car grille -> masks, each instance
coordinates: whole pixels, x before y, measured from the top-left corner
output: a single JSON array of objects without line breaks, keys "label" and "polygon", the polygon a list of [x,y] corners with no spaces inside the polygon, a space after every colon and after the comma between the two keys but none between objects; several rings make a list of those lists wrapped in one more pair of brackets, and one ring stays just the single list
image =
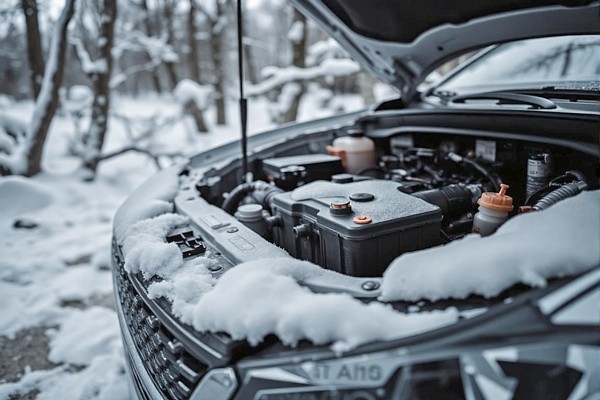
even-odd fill
[{"label": "car grille", "polygon": [[[159,391],[166,399],[180,400],[188,398],[198,382],[208,369],[207,365],[195,358],[182,342],[171,332],[167,328],[152,311],[147,302],[151,301],[140,294],[132,282],[129,275],[124,269],[124,262],[117,244],[113,242],[113,254],[115,266],[115,278],[118,294],[127,328],[133,339],[137,351],[143,361],[146,371]],[[139,380],[135,380],[136,385],[140,385]]]}]

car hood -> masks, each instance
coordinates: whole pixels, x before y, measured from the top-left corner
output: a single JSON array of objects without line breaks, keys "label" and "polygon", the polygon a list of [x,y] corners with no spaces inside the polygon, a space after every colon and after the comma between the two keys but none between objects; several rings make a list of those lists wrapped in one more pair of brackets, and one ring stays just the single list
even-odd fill
[{"label": "car hood", "polygon": [[537,0],[522,2],[512,0],[447,2],[443,0],[428,0],[416,2],[409,0],[290,0],[293,4],[341,44],[361,66],[380,80],[398,88],[405,103],[410,102],[418,86],[430,72],[442,64],[468,51],[503,42],[545,36],[582,34],[599,32],[599,2],[586,0]]}]

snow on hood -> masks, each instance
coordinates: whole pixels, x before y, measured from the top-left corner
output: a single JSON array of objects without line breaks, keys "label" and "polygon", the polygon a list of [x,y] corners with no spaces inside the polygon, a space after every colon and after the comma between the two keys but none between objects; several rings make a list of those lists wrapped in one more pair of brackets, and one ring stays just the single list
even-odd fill
[{"label": "snow on hood", "polygon": [[492,236],[482,237],[474,234],[446,245],[401,255],[391,263],[384,275],[380,300],[387,301],[405,300],[414,301],[422,299],[435,300],[447,298],[465,298],[472,294],[492,297],[519,282],[536,287],[544,287],[548,278],[575,275],[599,266],[600,258],[600,190],[582,193],[572,198],[564,200],[546,210],[517,216],[508,221]]},{"label": "snow on hood", "polygon": [[128,229],[137,222],[173,211],[173,205],[172,201],[177,192],[179,182],[178,175],[180,171],[180,166],[175,166],[164,170],[150,178],[134,191],[116,213],[114,220],[114,232],[117,240],[121,245]]},{"label": "snow on hood", "polygon": [[164,280],[151,283],[148,288],[149,298],[164,297],[171,301],[173,314],[199,331],[227,332],[235,339],[246,339],[252,346],[257,344],[270,334],[276,334],[285,344],[294,345],[305,338],[318,345],[332,343],[332,349],[337,352],[346,351],[365,343],[402,337],[433,329],[456,322],[459,316],[456,308],[408,315],[394,311],[392,307],[378,302],[366,304],[347,294],[326,294],[314,293],[302,285],[302,281],[321,278],[328,280],[336,279],[337,274],[311,263],[287,257],[263,259],[241,264],[228,271],[218,281],[211,276],[207,267],[213,261],[206,256],[184,263],[178,247],[173,243],[165,243],[165,238],[169,231],[187,222],[187,218],[171,213],[137,222],[128,229],[122,239],[126,270],[132,273],[141,272],[146,280],[158,275]]},{"label": "snow on hood", "polygon": [[287,258],[254,261],[242,264],[224,274],[213,290],[202,297],[193,310],[193,326],[200,331],[228,332],[234,339],[247,339],[251,345],[259,344],[267,334],[276,334],[284,344],[295,345],[299,340],[307,339],[316,344],[333,343],[331,347],[335,352],[343,352],[362,344],[378,340],[387,340],[411,335],[453,323],[458,319],[458,312],[455,308],[409,315],[394,311],[391,306],[376,302],[365,304],[349,295],[337,293],[321,294],[314,293],[299,284],[298,278],[319,273],[320,267],[308,262]]}]

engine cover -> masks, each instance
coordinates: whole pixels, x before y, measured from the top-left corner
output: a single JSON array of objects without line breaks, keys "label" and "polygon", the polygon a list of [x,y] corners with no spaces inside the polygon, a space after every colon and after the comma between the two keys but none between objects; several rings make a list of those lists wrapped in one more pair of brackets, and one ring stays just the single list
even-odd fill
[{"label": "engine cover", "polygon": [[329,269],[352,276],[367,277],[381,276],[391,261],[400,254],[433,246],[439,244],[442,214],[440,208],[410,195],[400,192],[397,183],[381,180],[370,180],[343,184],[321,181],[310,183],[293,191],[276,195],[272,202],[272,211],[278,222],[273,231],[274,242],[295,257],[313,262]]}]

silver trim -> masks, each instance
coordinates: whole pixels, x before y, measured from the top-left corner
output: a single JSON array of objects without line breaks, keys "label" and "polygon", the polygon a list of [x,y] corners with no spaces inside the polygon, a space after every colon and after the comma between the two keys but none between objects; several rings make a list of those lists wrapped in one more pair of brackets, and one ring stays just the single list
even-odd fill
[{"label": "silver trim", "polygon": [[600,268],[596,268],[568,284],[538,300],[538,306],[542,313],[546,315],[551,314],[561,307],[580,293],[586,291],[591,287],[600,283]]},{"label": "silver trim", "polygon": [[190,400],[200,400],[204,399],[217,400],[229,400],[238,388],[238,382],[236,376],[232,368],[227,367],[225,368],[213,369],[206,374],[199,383],[190,397]]}]

